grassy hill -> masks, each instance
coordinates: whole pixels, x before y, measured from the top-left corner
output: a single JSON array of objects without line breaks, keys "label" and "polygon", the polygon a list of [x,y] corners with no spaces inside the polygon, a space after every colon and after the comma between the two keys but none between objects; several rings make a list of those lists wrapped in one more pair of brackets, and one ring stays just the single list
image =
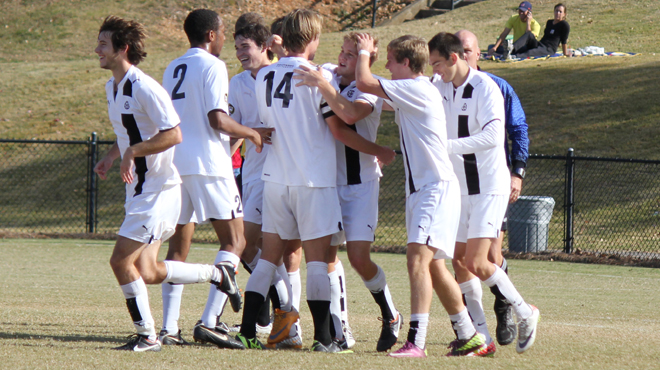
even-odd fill
[{"label": "grassy hill", "polygon": [[[560,154],[573,146],[579,155],[594,155],[660,159],[660,146],[654,139],[660,119],[659,89],[660,51],[656,35],[660,33],[660,4],[655,0],[626,1],[604,0],[575,0],[568,4],[568,20],[571,25],[570,47],[601,46],[607,50],[640,52],[644,54],[631,58],[601,57],[561,59],[513,64],[482,62],[481,67],[506,78],[518,92],[528,116],[532,153]],[[139,67],[159,80],[167,63],[186,51],[187,45],[181,26],[187,11],[197,6],[207,6],[220,11],[230,26],[239,12],[235,1],[161,0],[120,1],[76,0],[23,1],[3,0],[0,18],[0,138],[81,139],[96,131],[105,139],[112,139],[113,135],[107,116],[103,86],[110,73],[100,69],[94,51],[98,27],[105,15],[114,14],[139,20],[147,26],[150,37],[147,43],[148,59]],[[420,35],[428,39],[438,32],[468,28],[480,37],[483,48],[499,35],[507,18],[514,13],[518,1],[489,0],[436,17],[373,30],[386,43],[393,38],[408,33]],[[328,33],[323,35],[317,62],[335,61],[341,41],[341,33]],[[551,16],[555,2],[536,0],[534,4],[534,15],[543,25]],[[232,41],[228,40],[222,55],[232,75],[240,70],[234,56]],[[382,132],[384,142],[397,147],[396,129],[389,116]],[[388,76],[382,60],[374,66],[377,73]],[[264,0],[264,9],[270,9],[269,2]],[[266,14],[270,18],[280,14]]]}]

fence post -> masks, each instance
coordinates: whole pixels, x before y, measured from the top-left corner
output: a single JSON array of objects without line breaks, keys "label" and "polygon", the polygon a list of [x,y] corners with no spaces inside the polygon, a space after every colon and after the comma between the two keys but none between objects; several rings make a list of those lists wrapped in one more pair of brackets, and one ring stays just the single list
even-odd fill
[{"label": "fence post", "polygon": [[574,203],[574,169],[575,165],[574,152],[574,148],[569,148],[566,157],[566,171],[565,194],[565,202],[564,206],[565,214],[565,242],[564,253],[573,253],[573,225]]},{"label": "fence post", "polygon": [[87,231],[90,233],[94,233],[96,224],[96,201],[97,179],[94,170],[97,160],[98,149],[97,132],[92,132],[90,141],[88,143],[88,184],[87,217]]},{"label": "fence post", "polygon": [[373,0],[372,3],[372,20],[371,27],[374,28],[375,28],[376,19],[377,5],[377,1],[379,0]]}]

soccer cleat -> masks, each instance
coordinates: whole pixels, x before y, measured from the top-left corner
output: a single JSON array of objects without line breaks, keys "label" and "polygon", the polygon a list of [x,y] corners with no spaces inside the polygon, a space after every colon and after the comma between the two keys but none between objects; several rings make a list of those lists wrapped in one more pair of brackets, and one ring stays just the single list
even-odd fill
[{"label": "soccer cleat", "polygon": [[481,356],[480,353],[484,353],[487,349],[486,340],[484,335],[479,333],[475,333],[471,338],[467,339],[457,339],[451,342],[448,348],[452,350],[446,356],[465,356],[470,357],[477,356]]},{"label": "soccer cleat", "polygon": [[397,311],[396,318],[388,322],[386,322],[381,318],[378,319],[382,322],[382,328],[381,333],[379,339],[377,343],[377,351],[380,352],[388,351],[390,349],[397,343],[399,333],[401,328],[403,324],[403,320],[401,314]]},{"label": "soccer cleat", "polygon": [[496,349],[495,342],[493,341],[489,344],[483,349],[476,354],[476,356],[483,357],[492,357],[495,355]]},{"label": "soccer cleat", "polygon": [[346,349],[350,349],[351,348],[355,345],[355,341],[351,328],[347,322],[343,321],[342,322],[342,330],[344,339],[346,342]]},{"label": "soccer cleat", "polygon": [[162,345],[180,345],[178,346],[186,345],[190,345],[190,343],[184,340],[181,336],[181,330],[177,331],[179,332],[175,334],[170,334],[165,330],[161,330],[159,334],[159,340],[161,341]]},{"label": "soccer cleat", "polygon": [[122,350],[138,352],[154,351],[157,352],[161,350],[161,343],[158,339],[150,340],[148,336],[138,334],[134,334],[129,337],[129,341],[125,344],[121,346],[113,348],[115,350]]},{"label": "soccer cleat", "polygon": [[512,306],[505,300],[500,299],[496,296],[494,305],[494,309],[497,322],[496,331],[496,337],[499,344],[504,346],[512,343],[516,339],[517,333],[517,326],[514,320]]},{"label": "soccer cleat", "polygon": [[248,338],[244,337],[240,332],[236,336],[235,340],[241,343],[244,349],[266,349],[266,347],[256,338]]},{"label": "soccer cleat", "polygon": [[244,344],[228,335],[220,331],[216,328],[209,328],[203,325],[201,321],[198,321],[193,330],[193,337],[196,342],[214,344],[220,348],[237,349],[245,349]]},{"label": "soccer cleat", "polygon": [[331,342],[328,346],[322,344],[322,343],[315,340],[310,350],[310,351],[315,352],[335,353],[342,354],[349,353],[353,353],[353,351],[349,349],[347,350],[342,349],[337,343],[336,341]]},{"label": "soccer cleat", "polygon": [[388,356],[393,357],[397,357],[397,358],[401,357],[418,358],[427,358],[427,353],[426,349],[422,349],[416,345],[408,341],[406,341],[402,348],[396,351],[389,353]]},{"label": "soccer cleat", "polygon": [[287,338],[280,342],[271,344],[267,343],[264,348],[271,349],[302,349],[302,339],[300,335],[296,334],[295,336]]},{"label": "soccer cleat", "polygon": [[222,281],[212,281],[213,284],[216,285],[217,289],[225,293],[228,297],[234,312],[239,312],[242,304],[241,293],[236,281],[236,272],[232,262],[222,261],[214,266],[219,270],[222,277]]},{"label": "soccer cleat", "polygon": [[520,320],[518,324],[518,339],[516,349],[518,353],[522,353],[529,349],[534,343],[536,335],[537,329],[537,325],[540,318],[540,311],[534,305],[530,305],[532,312],[531,316],[525,319]]},{"label": "soccer cleat", "polygon": [[299,315],[295,308],[292,308],[291,311],[283,311],[280,309],[276,308],[274,314],[274,318],[271,331],[267,341],[268,344],[275,344],[280,342],[288,338],[291,330],[292,325],[294,325],[298,319]]},{"label": "soccer cleat", "polygon": [[[233,326],[231,329],[226,323],[218,321],[216,326],[215,329],[217,331],[224,334],[228,334],[233,331]],[[240,325],[238,325],[238,330],[236,331],[240,331]]]}]

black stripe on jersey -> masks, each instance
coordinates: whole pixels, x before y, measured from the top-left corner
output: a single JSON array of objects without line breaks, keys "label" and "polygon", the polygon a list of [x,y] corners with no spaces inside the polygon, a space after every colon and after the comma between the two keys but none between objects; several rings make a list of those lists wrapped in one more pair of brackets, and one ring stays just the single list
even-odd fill
[{"label": "black stripe on jersey", "polygon": [[472,94],[474,90],[474,87],[470,84],[469,83],[465,86],[462,97],[464,99],[470,99],[472,98]]},{"label": "black stripe on jersey", "polygon": [[[360,174],[361,170],[360,161],[360,156],[359,152],[345,145],[346,174],[347,176],[347,184],[350,185],[361,184],[361,179]],[[357,133],[357,129],[355,125],[346,125],[351,129]]]},{"label": "black stripe on jersey", "polygon": [[404,138],[403,133],[403,131],[400,131],[400,133],[403,149],[404,154],[406,161],[405,163],[408,170],[408,179],[410,194],[411,194],[417,191],[414,185],[411,168],[410,166],[407,152]]},{"label": "black stripe on jersey", "polygon": [[[464,165],[464,169],[466,177],[466,182],[469,195],[480,194],[480,184],[476,156],[475,154],[463,154]],[[459,115],[458,120],[458,138],[470,137],[468,123],[469,116],[465,115]]]},{"label": "black stripe on jersey", "polygon": [[123,95],[126,96],[132,97],[132,82],[128,79],[127,79],[123,87]]},{"label": "black stripe on jersey", "polygon": [[[121,114],[122,124],[127,131],[129,138],[129,142],[131,146],[136,144],[142,142],[141,135],[135,119],[132,114]],[[145,180],[145,175],[148,170],[146,159],[145,157],[135,157],[134,161],[135,163],[135,169],[138,181],[135,187],[135,196],[142,194],[142,191]]]}]

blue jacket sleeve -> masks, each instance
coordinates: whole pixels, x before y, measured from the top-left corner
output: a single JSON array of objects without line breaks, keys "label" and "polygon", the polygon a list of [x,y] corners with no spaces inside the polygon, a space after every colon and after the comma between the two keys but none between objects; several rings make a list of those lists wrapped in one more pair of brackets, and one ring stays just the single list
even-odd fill
[{"label": "blue jacket sleeve", "polygon": [[503,79],[490,73],[487,73],[498,85],[503,95],[505,102],[505,127],[507,135],[511,143],[511,149],[505,139],[505,145],[509,167],[513,169],[526,167],[529,151],[528,127],[525,114],[519,99],[511,85]]}]

